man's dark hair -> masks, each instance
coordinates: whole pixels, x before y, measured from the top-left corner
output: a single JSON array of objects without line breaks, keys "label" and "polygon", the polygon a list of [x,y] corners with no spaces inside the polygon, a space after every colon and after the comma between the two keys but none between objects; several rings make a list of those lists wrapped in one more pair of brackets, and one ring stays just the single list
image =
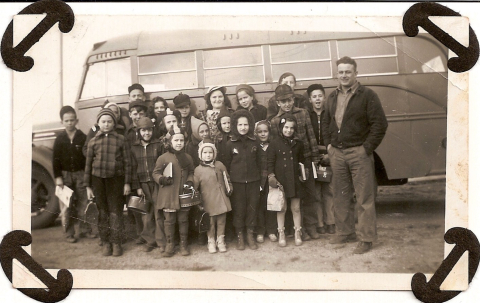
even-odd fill
[{"label": "man's dark hair", "polygon": [[64,114],[69,113],[73,113],[76,117],[76,113],[74,109],[73,108],[73,107],[66,105],[68,106],[63,106],[60,111],[60,117],[63,122],[63,118]]},{"label": "man's dark hair", "polygon": [[312,92],[315,90],[319,90],[323,92],[323,94],[325,94],[325,90],[323,86],[320,84],[314,84],[310,85],[307,89],[307,93],[309,98],[310,97]]},{"label": "man's dark hair", "polygon": [[347,56],[345,56],[336,61],[336,65],[338,66],[340,64],[350,64],[354,66],[354,69],[356,72],[357,68],[357,64],[355,60]]}]

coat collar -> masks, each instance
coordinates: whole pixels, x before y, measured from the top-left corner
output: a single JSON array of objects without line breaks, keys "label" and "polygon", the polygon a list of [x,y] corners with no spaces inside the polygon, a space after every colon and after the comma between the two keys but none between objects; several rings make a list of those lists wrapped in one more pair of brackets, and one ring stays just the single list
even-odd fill
[{"label": "coat collar", "polygon": [[113,130],[107,133],[105,133],[100,130],[98,130],[98,131],[95,135],[95,137],[99,137],[103,135],[109,135],[117,137],[118,135],[115,130]]},{"label": "coat collar", "polygon": [[[240,136],[238,136],[234,134],[232,134],[231,139],[231,141],[238,141],[240,140]],[[256,137],[252,135],[247,134],[246,137],[251,140],[254,141],[256,141]]]},{"label": "coat collar", "polygon": [[[301,109],[295,106],[294,106],[291,111],[291,112],[288,113],[294,114],[297,113],[301,111]],[[278,113],[277,113],[276,117],[280,117],[287,112],[283,112],[283,110],[279,107]]]},{"label": "coat collar", "polygon": [[[154,143],[160,143],[160,140],[157,138],[155,138],[151,140],[147,145],[147,146]],[[141,139],[136,140],[132,145],[135,146],[142,146],[141,141]]]}]

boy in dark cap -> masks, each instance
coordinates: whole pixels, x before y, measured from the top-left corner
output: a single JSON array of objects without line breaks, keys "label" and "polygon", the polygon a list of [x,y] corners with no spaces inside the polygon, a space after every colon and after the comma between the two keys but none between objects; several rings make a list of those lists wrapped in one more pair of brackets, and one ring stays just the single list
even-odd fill
[{"label": "boy in dark cap", "polygon": [[191,100],[189,96],[185,94],[180,93],[180,94],[176,96],[173,100],[174,105],[176,109],[180,112],[181,118],[178,124],[179,128],[184,129],[187,135],[186,141],[192,141],[192,134],[193,130],[192,125],[200,125],[201,120],[194,117],[191,112]]},{"label": "boy in dark cap", "polygon": [[[66,186],[73,190],[77,200],[72,200],[67,210],[66,214],[69,220],[66,220],[66,226],[67,242],[74,243],[83,235],[95,239],[95,235],[91,233],[91,227],[85,220],[85,210],[88,203],[86,189],[83,181],[85,162],[85,157],[81,152],[86,140],[86,135],[80,130],[75,128],[78,121],[75,110],[70,106],[63,106],[60,111],[61,124],[66,128],[62,133],[59,134],[55,140],[53,150],[53,168],[56,186],[62,187]],[[77,229],[77,235],[75,238],[75,229]]]},{"label": "boy in dark cap", "polygon": [[85,169],[84,181],[86,186],[88,199],[92,199],[96,196],[96,202],[99,212],[99,219],[98,226],[101,239],[103,243],[103,256],[119,256],[123,254],[123,250],[121,246],[121,241],[123,229],[123,215],[124,195],[130,194],[131,188],[131,159],[130,150],[125,140],[124,136],[117,134],[114,130],[117,122],[116,117],[112,110],[108,109],[101,109],[97,117],[97,123],[100,129],[88,144]]},{"label": "boy in dark cap", "polygon": [[138,83],[135,83],[128,87],[129,98],[129,102],[138,101],[145,101],[145,97],[144,95],[145,91],[143,86],[142,85]]},{"label": "boy in dark cap", "polygon": [[143,101],[137,100],[139,101],[133,101],[129,103],[129,116],[132,122],[126,130],[125,134],[126,140],[128,140],[130,145],[131,145],[136,141],[139,139],[137,129],[137,124],[140,119],[145,116],[146,112],[148,108],[147,104]]}]

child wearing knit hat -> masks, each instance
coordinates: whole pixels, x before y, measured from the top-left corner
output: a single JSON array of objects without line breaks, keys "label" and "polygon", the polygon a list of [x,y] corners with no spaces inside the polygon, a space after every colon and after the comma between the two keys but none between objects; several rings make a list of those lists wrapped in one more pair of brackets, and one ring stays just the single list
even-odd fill
[{"label": "child wearing knit hat", "polygon": [[217,152],[216,148],[211,140],[205,139],[199,145],[198,154],[201,161],[199,166],[196,167],[194,173],[194,183],[195,189],[201,191],[202,205],[210,217],[210,228],[207,233],[208,239],[208,251],[215,254],[217,246],[220,252],[226,252],[225,235],[226,213],[231,211],[231,204],[229,198],[232,192],[232,185],[226,168],[223,163],[215,160]]},{"label": "child wearing knit hat", "polygon": [[124,195],[130,194],[131,188],[131,157],[129,147],[125,140],[124,136],[117,134],[114,130],[117,122],[117,118],[114,112],[108,108],[102,108],[97,116],[97,123],[100,129],[88,144],[87,150],[84,182],[86,186],[88,199],[90,200],[96,197],[96,202],[99,212],[99,232],[103,245],[103,256],[119,256],[123,254],[123,250],[121,246],[121,237],[123,229],[123,213]]}]

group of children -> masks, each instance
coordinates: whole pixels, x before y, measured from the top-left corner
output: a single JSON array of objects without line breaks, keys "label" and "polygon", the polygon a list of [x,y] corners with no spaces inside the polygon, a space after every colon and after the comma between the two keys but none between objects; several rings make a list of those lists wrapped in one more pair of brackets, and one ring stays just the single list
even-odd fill
[{"label": "group of children", "polygon": [[[207,233],[208,242],[207,249],[211,253],[227,251],[225,236],[226,226],[233,224],[236,237],[236,249],[245,250],[245,238],[250,249],[257,249],[257,242],[264,242],[264,234],[282,247],[286,245],[285,226],[285,211],[275,213],[266,209],[269,187],[275,188],[281,185],[293,216],[295,245],[302,245],[302,219],[300,202],[304,195],[304,186],[309,174],[312,158],[305,150],[303,139],[298,136],[298,127],[304,124],[295,114],[286,112],[276,119],[267,120],[267,109],[256,101],[254,89],[248,85],[239,85],[235,91],[239,105],[236,111],[225,105],[225,87],[216,87],[209,90],[207,102],[211,107],[208,120],[195,117],[190,113],[191,101],[188,95],[180,94],[173,99],[175,110],[171,110],[163,98],[155,97],[151,106],[137,96],[138,91],[144,93],[142,85],[136,84],[129,87],[130,100],[127,120],[123,109],[112,103],[106,103],[97,116],[97,122],[86,136],[74,125],[78,122],[74,108],[65,105],[59,113],[66,132],[56,138],[54,149],[54,167],[57,186],[72,185],[77,196],[76,203],[83,207],[70,206],[77,209],[78,222],[84,222],[84,211],[87,200],[95,199],[99,213],[98,229],[104,256],[122,256],[123,214],[124,204],[132,193],[144,198],[148,206],[147,214],[135,213],[137,244],[145,244],[144,251],[149,252],[158,247],[163,257],[172,257],[175,251],[175,231],[177,224],[180,240],[179,251],[182,256],[188,255],[189,213],[190,207],[182,207],[181,198],[189,189],[200,191],[201,205],[210,217],[210,228]],[[275,92],[277,96],[290,97],[294,92],[284,83]],[[76,242],[81,235],[70,232],[67,236],[67,241]],[[223,94],[220,102],[208,98]],[[305,164],[304,176],[300,171],[299,163]],[[85,233],[93,237],[91,230],[87,228]],[[272,135],[272,129],[278,130],[276,135]],[[227,215],[231,211],[231,221]],[[73,175],[76,183],[72,184]]]}]

